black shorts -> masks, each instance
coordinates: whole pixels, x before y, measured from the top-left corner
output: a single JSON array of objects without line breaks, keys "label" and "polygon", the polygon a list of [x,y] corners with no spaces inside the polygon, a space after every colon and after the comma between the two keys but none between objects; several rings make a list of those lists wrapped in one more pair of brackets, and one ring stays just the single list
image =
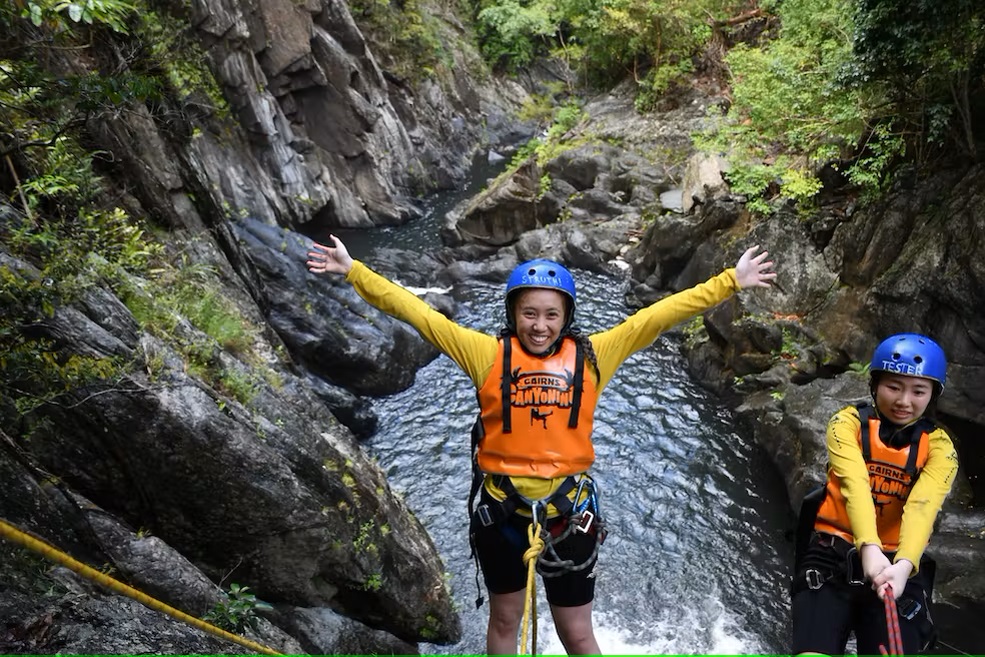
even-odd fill
[{"label": "black shorts", "polygon": [[[858,655],[880,655],[880,645],[889,648],[888,631],[885,612],[885,604],[876,594],[868,583],[852,585],[843,574],[827,580],[817,589],[803,588],[794,594],[792,602],[793,636],[791,653],[816,652],[831,655],[843,655],[850,633],[855,632]],[[923,578],[925,572],[921,561],[921,571],[909,580],[897,604],[900,613],[899,624],[904,654],[918,654],[934,639],[934,629],[929,613]],[[903,617],[904,610],[916,610],[911,619]],[[812,544],[810,551],[821,550],[819,546]]]},{"label": "black shorts", "polygon": [[[889,648],[889,642],[884,603],[868,585],[852,586],[847,584],[826,582],[820,589],[799,591],[794,597],[792,603],[793,625],[793,640],[791,653],[816,652],[830,655],[843,654],[850,634],[854,630],[859,655],[880,655],[880,645]],[[904,654],[916,654],[922,651],[926,643],[926,638],[922,629],[924,617],[919,616],[912,619],[898,618]],[[909,585],[903,595],[914,595]]]},{"label": "black shorts", "polygon": [[[523,555],[529,547],[528,528],[531,522],[529,518],[514,514],[509,520],[486,527],[476,525],[474,537],[476,551],[486,586],[490,593],[502,594],[511,593],[525,589],[527,580],[527,567],[523,562]],[[597,536],[593,533],[574,532],[553,545],[558,557],[580,565],[591,559],[587,566],[579,570],[542,578],[547,600],[552,605],[563,607],[577,607],[591,602],[594,598],[596,558],[594,554]],[[545,566],[542,570],[549,574],[557,571]],[[561,520],[551,520],[548,525],[548,529],[556,522]]]}]

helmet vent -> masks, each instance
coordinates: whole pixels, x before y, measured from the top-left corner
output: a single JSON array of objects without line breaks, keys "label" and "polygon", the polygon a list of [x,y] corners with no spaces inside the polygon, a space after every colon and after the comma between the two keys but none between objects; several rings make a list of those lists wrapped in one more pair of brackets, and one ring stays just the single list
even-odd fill
[{"label": "helmet vent", "polygon": [[914,362],[918,364],[922,363],[923,362],[923,358],[921,356],[917,355],[915,356],[914,357]]}]

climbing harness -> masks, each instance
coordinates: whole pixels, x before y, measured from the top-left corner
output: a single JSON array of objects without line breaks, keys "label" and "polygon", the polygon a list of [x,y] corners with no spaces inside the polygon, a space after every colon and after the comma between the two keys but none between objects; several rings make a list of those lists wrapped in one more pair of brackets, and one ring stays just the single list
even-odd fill
[{"label": "climbing harness", "polygon": [[889,646],[888,651],[884,645],[880,645],[880,650],[882,655],[904,655],[897,606],[891,585],[887,585],[884,597],[885,614],[889,641]]},{"label": "climbing harness", "polygon": [[[825,583],[836,578],[843,579],[849,586],[856,587],[864,585],[865,581],[860,556],[856,547],[839,537],[828,534],[814,533],[805,549],[800,561],[796,566],[795,576],[791,586],[791,597],[804,589],[815,590],[820,589]],[[808,551],[813,544],[828,549],[821,551]]]},{"label": "climbing harness", "polygon": [[[583,475],[574,496],[575,503],[571,512],[559,523],[555,525],[555,531],[549,532],[550,538],[544,542],[544,547],[539,556],[537,564],[539,573],[546,578],[557,577],[569,572],[577,572],[585,569],[595,562],[599,549],[606,537],[607,531],[600,516],[597,489],[597,485],[593,479],[587,475]],[[582,563],[576,563],[572,560],[561,559],[557,553],[555,546],[568,537],[576,533],[589,534],[595,532],[596,539],[592,553]]]},{"label": "climbing harness", "polygon": [[233,642],[261,654],[280,655],[281,653],[237,635],[221,629],[170,606],[99,571],[75,559],[54,547],[24,532],[0,518],[0,537],[39,553],[46,558],[67,568],[117,593],[131,598],[150,608],[164,613],[208,633]]}]

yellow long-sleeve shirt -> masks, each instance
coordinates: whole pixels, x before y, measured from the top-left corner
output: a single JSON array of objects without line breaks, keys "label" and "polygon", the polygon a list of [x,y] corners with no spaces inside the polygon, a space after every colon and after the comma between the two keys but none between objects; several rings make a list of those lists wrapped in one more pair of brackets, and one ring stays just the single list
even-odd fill
[{"label": "yellow long-sleeve shirt", "polygon": [[[498,338],[460,325],[434,309],[411,292],[381,276],[359,261],[355,261],[346,278],[361,297],[376,308],[414,327],[422,337],[452,359],[470,378],[477,389],[482,386],[493,366],[497,354]],[[660,334],[681,322],[710,309],[733,295],[740,288],[734,270],[730,268],[705,282],[661,299],[637,312],[613,328],[589,336],[597,358],[598,367],[596,387],[600,394],[620,365],[633,353],[650,345]],[[520,493],[532,499],[540,499],[556,488],[560,480],[540,480],[514,478],[514,484]]]},{"label": "yellow long-sleeve shirt", "polygon": [[[860,549],[865,544],[883,545],[878,532],[869,474],[858,440],[860,420],[856,406],[848,406],[835,414],[827,425],[827,446],[829,461],[829,470],[837,479],[843,496],[855,544]],[[915,572],[932,533],[934,522],[952,486],[958,470],[957,455],[950,437],[943,429],[937,428],[929,434],[929,446],[928,459],[906,501],[900,526],[899,544],[895,560],[906,559],[912,563]]]}]

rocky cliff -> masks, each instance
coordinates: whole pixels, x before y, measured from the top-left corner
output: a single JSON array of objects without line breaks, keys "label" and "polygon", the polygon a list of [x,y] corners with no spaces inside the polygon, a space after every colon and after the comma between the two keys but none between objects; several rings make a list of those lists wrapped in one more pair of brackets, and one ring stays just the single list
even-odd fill
[{"label": "rocky cliff", "polygon": [[[213,610],[233,581],[246,586],[274,607],[242,629],[252,638],[281,652],[414,653],[418,641],[455,642],[461,633],[436,551],[427,535],[355,440],[376,426],[365,397],[402,389],[435,353],[407,328],[368,307],[345,284],[304,272],[305,233],[408,221],[418,213],[417,193],[452,185],[464,175],[478,146],[505,145],[530,131],[510,118],[525,92],[513,82],[484,74],[461,42],[447,48],[454,60],[431,77],[404,79],[385,68],[345,4],[331,0],[197,0],[155,3],[187,29],[229,108],[135,105],[123,113],[90,117],[83,134],[99,150],[113,155],[101,164],[129,213],[156,220],[168,260],[191,264],[216,296],[234,304],[248,329],[247,344],[223,344],[181,315],[153,324],[135,310],[153,306],[150,281],[119,272],[90,280],[82,294],[25,329],[64,363],[81,356],[115,363],[108,375],[41,403],[0,434],[0,517],[194,617]],[[502,276],[517,260],[539,255],[633,279],[633,302],[643,303],[714,274],[755,241],[778,259],[779,286],[723,305],[683,334],[694,376],[731,398],[785,476],[792,507],[823,473],[822,423],[838,406],[865,395],[864,382],[852,372],[882,335],[902,329],[931,332],[946,346],[952,364],[942,408],[958,429],[964,477],[941,523],[941,599],[965,607],[983,601],[982,455],[973,443],[982,426],[983,326],[983,170],[965,167],[903,182],[886,203],[860,208],[840,198],[806,216],[784,208],[763,221],[750,217],[713,166],[691,175],[689,132],[700,125],[714,99],[690,96],[662,115],[640,117],[619,93],[595,99],[565,147],[544,162],[533,159],[451,213],[443,234],[448,244],[434,256],[391,256],[421,283],[459,284],[477,276]],[[113,595],[9,542],[2,542],[0,648],[8,652],[227,652],[229,644]],[[5,280],[40,282],[40,272],[0,245]],[[668,200],[684,183],[685,214]],[[117,49],[103,55],[121,67],[133,62]],[[450,35],[461,28],[452,16],[442,15]]]}]

